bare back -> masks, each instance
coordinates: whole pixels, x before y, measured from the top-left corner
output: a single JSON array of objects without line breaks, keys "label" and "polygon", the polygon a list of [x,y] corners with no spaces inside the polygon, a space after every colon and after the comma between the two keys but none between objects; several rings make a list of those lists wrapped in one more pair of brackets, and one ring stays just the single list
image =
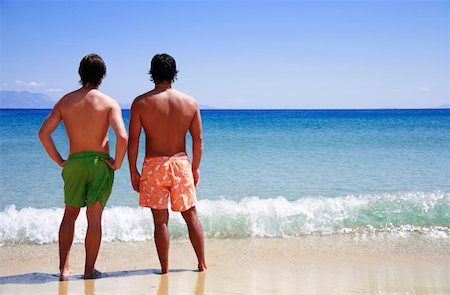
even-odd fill
[{"label": "bare back", "polygon": [[142,95],[136,99],[133,108],[137,111],[146,135],[146,156],[155,156],[172,155],[182,152],[186,152],[186,133],[190,128],[192,122],[198,111],[198,104],[193,98],[172,88],[163,91],[156,89]]},{"label": "bare back", "polygon": [[94,89],[87,89],[81,88],[63,97],[58,103],[57,107],[61,114],[62,119],[69,138],[70,146],[70,153],[89,151],[95,151],[109,153],[108,137],[109,119],[111,110],[116,102],[111,98]]}]

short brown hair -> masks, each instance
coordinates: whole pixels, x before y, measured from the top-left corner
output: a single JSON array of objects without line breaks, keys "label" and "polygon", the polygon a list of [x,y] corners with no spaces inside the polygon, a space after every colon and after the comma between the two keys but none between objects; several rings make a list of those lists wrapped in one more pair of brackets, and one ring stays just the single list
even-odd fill
[{"label": "short brown hair", "polygon": [[89,83],[96,86],[100,84],[101,80],[106,74],[106,67],[105,63],[102,58],[98,55],[93,53],[87,55],[81,60],[78,72],[80,76],[80,83],[84,86]]},{"label": "short brown hair", "polygon": [[155,83],[159,83],[164,81],[168,81],[173,82],[176,78],[178,72],[176,68],[176,64],[175,59],[171,56],[167,54],[156,54],[153,58],[151,62],[151,68],[149,72],[151,78]]}]

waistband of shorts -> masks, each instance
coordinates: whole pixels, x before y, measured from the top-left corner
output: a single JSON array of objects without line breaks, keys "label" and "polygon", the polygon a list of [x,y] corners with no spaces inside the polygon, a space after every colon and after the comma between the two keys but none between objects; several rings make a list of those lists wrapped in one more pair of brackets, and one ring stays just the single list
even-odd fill
[{"label": "waistband of shorts", "polygon": [[186,153],[182,152],[181,152],[171,156],[155,156],[145,157],[144,161],[159,161],[176,160],[189,160],[189,159]]},{"label": "waistband of shorts", "polygon": [[83,158],[98,157],[103,158],[110,159],[110,158],[109,154],[101,152],[85,151],[87,152],[82,152],[74,153],[69,155],[69,159]]}]

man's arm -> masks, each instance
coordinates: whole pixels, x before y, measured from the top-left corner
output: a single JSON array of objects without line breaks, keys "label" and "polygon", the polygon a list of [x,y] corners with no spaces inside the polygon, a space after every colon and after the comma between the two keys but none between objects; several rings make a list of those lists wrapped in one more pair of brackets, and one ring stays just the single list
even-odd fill
[{"label": "man's arm", "polygon": [[139,192],[139,187],[140,175],[137,169],[136,163],[138,155],[139,141],[142,125],[139,113],[138,108],[135,101],[131,106],[130,115],[129,133],[128,152],[128,157],[130,173],[132,185],[133,189],[137,192]]},{"label": "man's arm", "polygon": [[120,169],[126,152],[128,138],[124,124],[120,107],[116,101],[113,101],[113,105],[110,111],[108,116],[108,120],[110,125],[113,129],[115,133],[116,137],[115,158],[114,160],[101,159],[104,161],[114,170]]},{"label": "man's arm", "polygon": [[197,106],[197,110],[192,121],[189,129],[192,139],[192,149],[193,153],[192,164],[192,170],[194,181],[195,186],[197,186],[199,181],[200,176],[199,169],[203,148],[202,125],[200,111]]},{"label": "man's arm", "polygon": [[39,133],[39,137],[46,151],[52,160],[56,162],[59,166],[63,167],[66,161],[67,160],[63,160],[55,145],[51,135],[58,126],[61,120],[62,120],[62,116],[57,103],[49,115],[44,121],[40,129]]}]

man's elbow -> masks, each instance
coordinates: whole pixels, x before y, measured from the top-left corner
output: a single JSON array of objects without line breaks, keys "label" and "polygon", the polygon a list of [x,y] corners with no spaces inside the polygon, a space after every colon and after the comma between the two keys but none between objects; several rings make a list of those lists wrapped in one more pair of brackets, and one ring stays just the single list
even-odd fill
[{"label": "man's elbow", "polygon": [[38,133],[38,136],[41,142],[42,142],[46,139],[45,138],[49,137],[49,133],[42,129],[40,129]]},{"label": "man's elbow", "polygon": [[194,137],[192,138],[192,142],[194,146],[199,148],[202,149],[203,147],[203,139],[200,135],[199,137]]},{"label": "man's elbow", "polygon": [[118,135],[116,139],[118,144],[125,147],[128,145],[128,136],[125,134],[122,134]]},{"label": "man's elbow", "polygon": [[201,142],[203,141],[203,137],[202,133],[198,133],[200,134],[191,134],[191,136],[192,140],[197,142]]},{"label": "man's elbow", "polygon": [[195,136],[197,137],[192,137],[192,141],[197,144],[202,145],[203,141],[203,138],[200,136]]}]

